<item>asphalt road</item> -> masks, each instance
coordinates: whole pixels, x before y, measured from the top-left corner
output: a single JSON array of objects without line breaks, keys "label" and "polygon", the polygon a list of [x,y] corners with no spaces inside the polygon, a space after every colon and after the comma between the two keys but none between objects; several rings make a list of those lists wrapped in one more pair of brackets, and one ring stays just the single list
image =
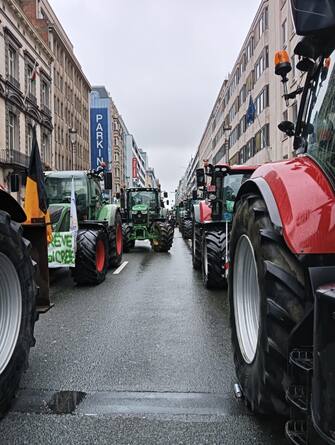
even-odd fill
[{"label": "asphalt road", "polygon": [[147,243],[138,243],[133,252],[123,257],[128,263],[118,276],[109,271],[106,281],[97,287],[75,287],[68,273],[61,271],[54,274],[52,289],[53,309],[41,317],[36,326],[36,346],[30,355],[30,368],[22,380],[21,389],[10,413],[0,424],[0,445],[44,444],[171,444],[284,445],[283,426],[278,419],[258,419],[249,413],[242,402],[236,400],[233,393],[234,373],[231,356],[227,301],[225,292],[210,292],[203,289],[200,276],[192,269],[190,248],[176,231],[174,246],[169,254],[154,254]]}]

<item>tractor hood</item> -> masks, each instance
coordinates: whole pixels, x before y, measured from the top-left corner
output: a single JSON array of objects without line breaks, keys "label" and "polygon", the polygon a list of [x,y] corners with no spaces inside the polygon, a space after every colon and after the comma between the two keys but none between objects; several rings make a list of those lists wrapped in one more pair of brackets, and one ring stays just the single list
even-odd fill
[{"label": "tractor hood", "polygon": [[144,212],[148,212],[148,205],[144,204],[139,204],[132,207],[132,212],[140,212],[138,211]]}]

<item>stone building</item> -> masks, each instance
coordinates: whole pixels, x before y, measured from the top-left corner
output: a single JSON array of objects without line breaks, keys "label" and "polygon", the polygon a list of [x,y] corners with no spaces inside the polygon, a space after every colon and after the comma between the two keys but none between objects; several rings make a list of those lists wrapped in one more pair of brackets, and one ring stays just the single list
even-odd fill
[{"label": "stone building", "polygon": [[[255,164],[282,159],[290,158],[292,154],[292,141],[278,131],[277,127],[280,122],[288,119],[295,121],[297,116],[298,102],[292,102],[287,108],[282,97],[282,85],[279,78],[274,74],[274,56],[276,50],[285,49],[292,55],[297,39],[295,34],[288,0],[262,0],[234,65],[228,77],[224,80],[213,108],[197,151],[200,167],[203,160],[208,160],[213,163],[228,162],[232,164]],[[301,82],[301,76],[295,68],[296,60],[292,57],[292,63],[293,69],[289,76],[289,88],[292,89]],[[251,120],[247,118],[248,110],[254,108],[255,113]]]},{"label": "stone building", "polygon": [[88,169],[90,164],[89,141],[89,95],[91,87],[75,55],[73,46],[56,15],[47,0],[19,0],[22,8],[26,15],[52,52],[54,57],[51,76],[53,84],[53,90],[50,105],[54,119],[54,127],[52,143],[53,148],[52,153],[51,167],[58,170],[79,169]]},{"label": "stone building", "polygon": [[[0,0],[0,184],[9,189],[11,173],[18,173],[21,177],[21,188],[24,184],[32,143],[33,126],[35,126],[43,163],[46,169],[51,168],[53,164],[52,147],[52,140],[53,122],[52,117],[53,99],[52,69],[53,55],[46,41],[33,25],[21,7],[21,2],[13,0]],[[20,202],[22,197],[20,191],[17,197]],[[46,29],[46,23],[42,20],[41,25]]]}]

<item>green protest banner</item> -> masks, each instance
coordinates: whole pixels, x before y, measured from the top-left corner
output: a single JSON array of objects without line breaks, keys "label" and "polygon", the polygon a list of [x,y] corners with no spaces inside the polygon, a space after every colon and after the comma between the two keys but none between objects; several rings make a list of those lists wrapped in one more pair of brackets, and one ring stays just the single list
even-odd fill
[{"label": "green protest banner", "polygon": [[49,244],[48,249],[48,264],[49,268],[70,267],[75,267],[75,243],[74,236],[77,236],[71,232],[53,232],[53,238],[52,243]]}]

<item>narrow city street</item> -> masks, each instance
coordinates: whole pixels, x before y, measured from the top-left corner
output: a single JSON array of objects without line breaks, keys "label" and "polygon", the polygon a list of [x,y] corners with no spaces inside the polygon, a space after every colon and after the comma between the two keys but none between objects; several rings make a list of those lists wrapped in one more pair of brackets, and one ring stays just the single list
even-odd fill
[{"label": "narrow city street", "polygon": [[173,249],[167,254],[154,253],[146,242],[138,242],[133,252],[124,255],[125,267],[118,273],[109,272],[106,281],[97,287],[75,287],[68,273],[61,271],[53,273],[52,298],[55,306],[36,323],[36,345],[30,356],[30,367],[21,382],[21,388],[9,414],[0,424],[1,445],[42,444],[207,444],[247,445],[252,444],[281,445],[285,443],[282,423],[273,419],[260,419],[253,416],[233,395],[234,373],[230,343],[227,297],[225,293],[207,291],[203,288],[200,275],[192,269],[190,247],[176,229]]}]

